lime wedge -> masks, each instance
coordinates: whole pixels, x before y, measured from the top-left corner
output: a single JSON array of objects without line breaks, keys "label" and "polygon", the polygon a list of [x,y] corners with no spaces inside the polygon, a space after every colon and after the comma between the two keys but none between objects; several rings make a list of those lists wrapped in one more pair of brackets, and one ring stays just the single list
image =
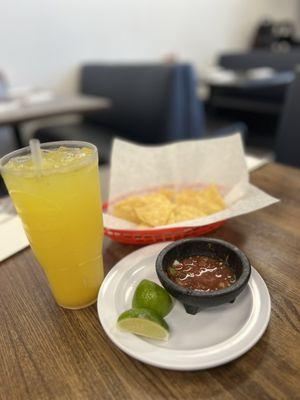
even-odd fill
[{"label": "lime wedge", "polygon": [[169,337],[169,328],[167,324],[160,315],[153,311],[148,309],[142,308],[134,308],[136,309],[131,309],[124,312],[118,317],[117,325],[121,330],[125,331],[146,337],[157,340],[162,340],[167,341]]},{"label": "lime wedge", "polygon": [[170,312],[172,308],[172,301],[171,297],[166,290],[152,281],[145,279],[140,282],[135,291],[132,302],[132,308],[145,308],[153,310],[157,313],[162,317],[166,316]]}]

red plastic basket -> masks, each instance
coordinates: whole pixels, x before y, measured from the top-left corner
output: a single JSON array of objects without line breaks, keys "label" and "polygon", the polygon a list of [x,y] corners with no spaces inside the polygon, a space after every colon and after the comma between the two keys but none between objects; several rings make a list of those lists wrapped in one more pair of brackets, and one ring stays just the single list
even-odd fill
[{"label": "red plastic basket", "polygon": [[[165,228],[153,230],[133,230],[111,229],[104,227],[104,234],[113,240],[121,243],[142,245],[165,241],[172,241],[181,239],[189,237],[197,237],[213,231],[218,228],[226,222],[226,220],[218,221],[218,222],[203,226],[197,227],[185,227]],[[103,211],[106,211],[108,207],[108,203],[103,204]]]}]

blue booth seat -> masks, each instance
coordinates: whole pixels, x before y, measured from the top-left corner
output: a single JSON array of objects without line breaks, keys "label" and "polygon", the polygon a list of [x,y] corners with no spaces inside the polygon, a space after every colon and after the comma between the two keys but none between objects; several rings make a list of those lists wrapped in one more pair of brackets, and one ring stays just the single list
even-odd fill
[{"label": "blue booth seat", "polygon": [[82,67],[80,81],[80,92],[85,95],[98,96],[109,98],[112,103],[110,108],[85,115],[81,123],[41,128],[35,132],[34,136],[42,142],[57,140],[85,140],[93,143],[98,147],[100,155],[100,162],[105,163],[109,161],[111,146],[113,138],[118,137],[145,144],[158,144],[183,139],[200,138],[204,136],[204,122],[202,105],[196,95],[196,79],[192,66],[186,64],[158,65],[107,65],[91,64]]},{"label": "blue booth seat", "polygon": [[294,80],[289,87],[285,101],[277,134],[276,149],[275,147],[276,155],[276,161],[295,167],[300,167],[300,140],[299,125],[300,103],[300,67],[297,67]]}]

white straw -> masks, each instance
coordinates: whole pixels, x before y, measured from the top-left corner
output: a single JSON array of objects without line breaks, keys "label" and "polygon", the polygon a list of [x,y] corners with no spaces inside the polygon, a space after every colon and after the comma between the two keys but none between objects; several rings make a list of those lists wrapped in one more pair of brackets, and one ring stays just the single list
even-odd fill
[{"label": "white straw", "polygon": [[31,152],[31,157],[32,155],[33,162],[37,171],[41,173],[42,167],[42,152],[40,147],[40,143],[38,139],[31,139],[29,143]]}]

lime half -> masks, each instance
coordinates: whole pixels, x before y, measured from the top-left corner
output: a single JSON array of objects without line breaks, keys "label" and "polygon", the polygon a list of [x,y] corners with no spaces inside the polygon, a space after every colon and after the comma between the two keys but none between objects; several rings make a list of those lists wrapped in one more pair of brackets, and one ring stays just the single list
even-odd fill
[{"label": "lime half", "polygon": [[169,337],[169,328],[167,324],[159,314],[154,311],[149,309],[139,308],[135,308],[126,311],[121,314],[118,319],[117,325],[121,330],[125,331],[146,337],[157,340],[162,340],[167,341]]},{"label": "lime half", "polygon": [[132,302],[132,307],[137,308],[145,308],[153,310],[157,313],[162,317],[166,316],[171,310],[172,306],[172,301],[171,297],[166,290],[154,282],[146,279],[143,279],[138,285],[135,291]]}]

